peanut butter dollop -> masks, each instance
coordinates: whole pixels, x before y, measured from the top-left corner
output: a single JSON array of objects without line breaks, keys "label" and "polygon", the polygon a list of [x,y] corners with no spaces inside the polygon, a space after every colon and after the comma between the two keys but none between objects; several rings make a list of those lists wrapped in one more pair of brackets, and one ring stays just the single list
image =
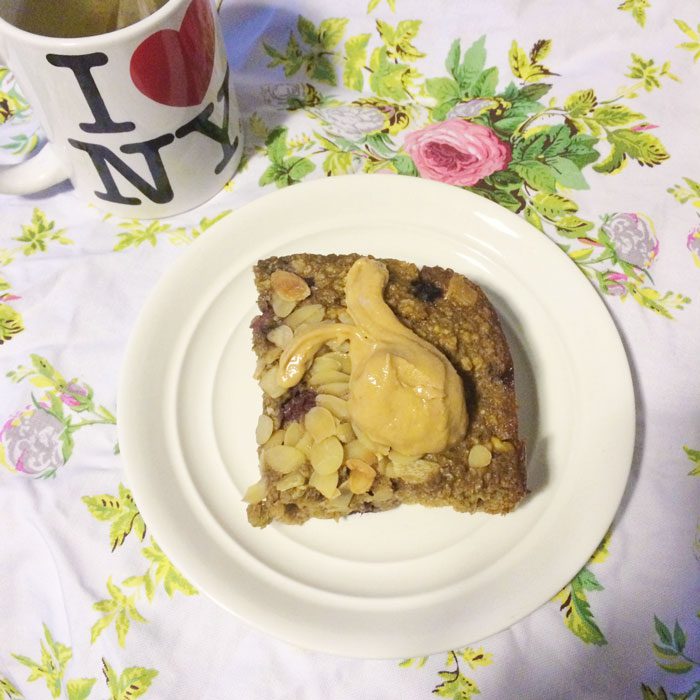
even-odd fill
[{"label": "peanut butter dollop", "polygon": [[324,324],[300,334],[285,350],[280,358],[277,381],[282,387],[289,388],[299,383],[319,349],[330,339],[349,339],[350,345],[351,373],[349,387],[349,410],[351,423],[356,432],[364,435],[378,445],[395,450],[405,455],[420,455],[440,452],[464,438],[468,420],[462,381],[449,360],[435,347],[415,334],[398,320],[383,298],[383,291],[389,277],[387,267],[379,261],[360,257],[348,272],[345,288],[347,310],[355,325],[335,323]]}]

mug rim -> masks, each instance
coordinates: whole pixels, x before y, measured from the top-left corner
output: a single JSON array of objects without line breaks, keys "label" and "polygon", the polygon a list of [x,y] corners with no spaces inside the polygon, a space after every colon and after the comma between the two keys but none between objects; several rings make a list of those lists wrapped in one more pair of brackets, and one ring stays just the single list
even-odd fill
[{"label": "mug rim", "polygon": [[[0,16],[0,41],[3,34],[16,38],[24,43],[39,46],[50,44],[52,48],[59,47],[65,49],[81,49],[90,43],[99,40],[101,45],[107,44],[112,45],[130,37],[151,29],[164,18],[173,13],[182,6],[194,0],[166,0],[165,4],[153,13],[130,25],[105,33],[79,37],[54,37],[35,33],[19,28]],[[212,0],[207,0],[212,8],[214,11],[214,4]]]}]

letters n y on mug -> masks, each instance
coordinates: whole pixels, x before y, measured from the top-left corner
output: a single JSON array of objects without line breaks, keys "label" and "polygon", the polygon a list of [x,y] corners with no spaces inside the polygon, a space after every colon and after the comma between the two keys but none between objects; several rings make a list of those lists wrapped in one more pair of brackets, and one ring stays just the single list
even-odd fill
[{"label": "letters n y on mug", "polygon": [[240,118],[217,17],[209,0],[170,0],[153,14],[128,27],[102,35],[69,39],[46,37],[24,31],[11,24],[13,0],[0,0],[0,58],[10,66],[44,127],[49,143],[34,157],[18,165],[5,167],[0,172],[0,192],[22,194],[35,192],[69,178],[79,194],[100,207],[121,216],[147,218],[163,217],[191,209],[215,195],[234,174],[242,153]]}]

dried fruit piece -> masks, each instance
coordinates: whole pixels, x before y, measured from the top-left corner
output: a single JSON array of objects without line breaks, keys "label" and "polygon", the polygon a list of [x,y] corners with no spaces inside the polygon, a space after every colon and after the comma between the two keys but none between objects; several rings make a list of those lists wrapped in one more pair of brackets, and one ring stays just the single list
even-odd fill
[{"label": "dried fruit piece", "polygon": [[410,284],[412,294],[418,299],[422,301],[432,303],[444,295],[442,289],[430,281],[420,278],[413,281]]},{"label": "dried fruit piece", "polygon": [[277,270],[272,273],[270,278],[273,291],[282,299],[295,302],[301,301],[310,295],[310,288],[303,278],[291,272],[283,270]]}]

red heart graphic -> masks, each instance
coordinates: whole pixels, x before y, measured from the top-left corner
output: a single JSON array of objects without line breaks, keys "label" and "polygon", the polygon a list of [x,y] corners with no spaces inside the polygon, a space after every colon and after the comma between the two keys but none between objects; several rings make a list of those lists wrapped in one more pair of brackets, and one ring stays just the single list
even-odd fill
[{"label": "red heart graphic", "polygon": [[214,20],[209,0],[193,0],[186,12],[179,30],[165,29],[148,36],[134,51],[130,64],[130,72],[133,83],[144,95],[161,104],[182,107],[200,105],[210,84],[214,58],[215,38]]}]

